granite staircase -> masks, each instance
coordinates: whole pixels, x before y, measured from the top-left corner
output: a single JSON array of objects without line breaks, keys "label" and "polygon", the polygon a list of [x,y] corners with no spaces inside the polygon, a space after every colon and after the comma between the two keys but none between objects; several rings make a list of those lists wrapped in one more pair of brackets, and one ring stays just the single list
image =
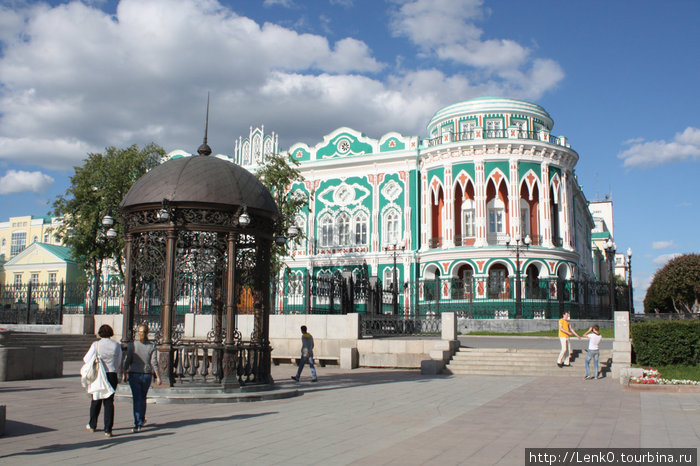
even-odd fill
[{"label": "granite staircase", "polygon": [[[572,350],[571,366],[560,368],[555,364],[560,350],[556,349],[547,350],[541,349],[493,348],[472,348],[460,347],[443,371],[447,374],[455,374],[513,376],[566,376],[583,378],[585,374],[585,360],[586,352],[581,350]],[[599,369],[604,376],[609,373],[612,362],[612,350],[600,350]]]},{"label": "granite staircase", "polygon": [[63,347],[63,361],[78,361],[82,359],[92,343],[99,338],[94,335],[83,335],[53,334],[22,332],[12,332],[9,337],[7,346],[59,346]]}]

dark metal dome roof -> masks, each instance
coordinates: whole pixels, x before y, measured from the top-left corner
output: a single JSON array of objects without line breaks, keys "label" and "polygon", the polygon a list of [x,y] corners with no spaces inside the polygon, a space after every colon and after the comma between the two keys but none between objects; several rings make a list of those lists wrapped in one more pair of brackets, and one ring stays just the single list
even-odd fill
[{"label": "dark metal dome roof", "polygon": [[215,204],[219,208],[245,205],[249,209],[255,209],[277,216],[279,212],[275,202],[270,193],[254,175],[238,165],[213,157],[199,156],[172,159],[154,168],[137,180],[122,201],[120,208],[129,210],[141,205],[152,204],[160,204],[164,198],[172,204]]}]

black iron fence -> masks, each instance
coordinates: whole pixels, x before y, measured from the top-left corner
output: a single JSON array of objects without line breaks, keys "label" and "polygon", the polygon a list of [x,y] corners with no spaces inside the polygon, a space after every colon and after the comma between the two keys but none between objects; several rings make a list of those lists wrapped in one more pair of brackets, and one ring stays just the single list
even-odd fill
[{"label": "black iron fence", "polygon": [[[523,276],[518,297],[515,277],[455,279],[445,277],[394,284],[390,282],[384,283],[376,277],[358,277],[346,272],[314,277],[300,275],[282,278],[271,283],[272,312],[276,314],[339,314],[358,313],[364,316],[402,316],[403,320],[436,318],[444,312],[454,312],[461,318],[482,319],[547,319],[558,318],[565,312],[570,312],[574,319],[612,319],[612,310],[628,310],[628,291],[626,285],[616,284],[614,306],[611,297],[611,286],[609,282],[544,279]],[[123,284],[117,280],[108,280],[100,284],[98,300],[93,299],[94,284],[85,282],[49,284],[0,285],[0,323],[17,324],[30,323],[59,324],[64,314],[76,313],[97,314],[121,313],[123,301]],[[175,321],[181,324],[186,313],[209,314],[213,310],[210,295],[194,287],[183,289],[176,300]],[[161,306],[160,287],[153,285],[139,291],[136,306],[136,319],[158,325]],[[243,312],[246,305],[246,293],[243,289],[238,310]],[[386,324],[375,324],[385,329]]]},{"label": "black iron fence", "polygon": [[[405,318],[437,316],[444,312],[455,312],[459,317],[477,319],[545,319],[558,318],[567,311],[576,319],[611,319],[613,308],[610,282],[549,279],[541,279],[534,277],[523,277],[520,284],[520,297],[516,291],[516,281],[514,277],[457,279],[453,278],[440,278],[407,282],[396,286],[391,282],[383,283],[375,277],[361,278],[339,273],[332,276],[311,277],[307,276],[286,277],[272,283],[273,312],[277,314],[338,314],[357,313],[365,315],[399,315]],[[629,310],[626,285],[616,284],[614,310]]]}]

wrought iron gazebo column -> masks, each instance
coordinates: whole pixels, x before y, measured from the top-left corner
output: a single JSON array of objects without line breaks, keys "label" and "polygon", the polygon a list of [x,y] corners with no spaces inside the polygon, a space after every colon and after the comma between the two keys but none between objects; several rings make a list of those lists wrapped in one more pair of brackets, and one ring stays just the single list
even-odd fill
[{"label": "wrought iron gazebo column", "polygon": [[133,242],[133,234],[129,232],[126,236],[124,249],[125,259],[124,294],[122,305],[122,334],[121,343],[125,344],[133,340],[132,331],[134,319],[134,298],[135,296],[133,282],[132,246]]},{"label": "wrought iron gazebo column", "polygon": [[176,252],[176,240],[177,236],[175,228],[171,227],[167,231],[165,261],[165,271],[163,287],[163,304],[161,310],[162,341],[158,348],[158,359],[161,379],[164,387],[170,387],[173,383],[173,373],[172,369],[173,351],[172,345],[173,323],[174,283]]},{"label": "wrought iron gazebo column", "polygon": [[[269,286],[262,286],[259,291],[261,295],[262,328],[260,337],[261,353],[260,370],[261,368],[261,382],[266,383],[274,383],[271,373],[271,353],[272,349],[270,345],[269,334],[270,304],[270,290]],[[269,280],[271,268],[270,253],[272,246],[272,240],[260,238],[257,244],[257,264],[259,268],[260,276],[265,282]]]},{"label": "wrought iron gazebo column", "polygon": [[236,355],[237,353],[235,345],[236,317],[236,278],[237,234],[229,231],[227,239],[227,274],[225,299],[226,319],[223,361],[223,384],[226,388],[239,386],[236,376]]}]

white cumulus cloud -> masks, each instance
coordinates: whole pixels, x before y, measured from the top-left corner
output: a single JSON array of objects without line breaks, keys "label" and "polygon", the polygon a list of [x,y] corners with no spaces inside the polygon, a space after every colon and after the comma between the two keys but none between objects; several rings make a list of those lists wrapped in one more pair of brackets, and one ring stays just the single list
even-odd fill
[{"label": "white cumulus cloud", "polygon": [[645,141],[636,139],[631,141],[631,146],[617,156],[624,160],[624,166],[634,168],[648,168],[663,164],[690,160],[691,161],[700,160],[700,128],[688,127],[681,133],[677,133],[672,141],[659,140],[657,141]]},{"label": "white cumulus cloud", "polygon": [[54,181],[52,177],[38,171],[33,172],[18,170],[8,170],[4,176],[0,177],[0,195],[24,192],[45,193]]},{"label": "white cumulus cloud", "polygon": [[656,241],[652,243],[652,248],[656,250],[665,249],[671,247],[675,245],[674,241]]},{"label": "white cumulus cloud", "polygon": [[660,267],[664,265],[669,261],[673,259],[682,255],[683,254],[677,253],[670,253],[668,254],[663,254],[658,256],[652,260],[652,263],[657,266]]},{"label": "white cumulus cloud", "polygon": [[[349,126],[377,137],[391,130],[421,136],[429,117],[444,105],[482,95],[502,95],[536,99],[563,79],[563,71],[553,59],[533,58],[531,50],[507,38],[487,37],[474,23],[484,15],[481,1],[434,2],[412,1],[393,4],[402,11],[396,32],[414,42],[423,39],[437,59],[465,64],[466,71],[447,74],[435,68],[404,70],[376,59],[371,45],[358,36],[331,40],[321,33],[301,33],[279,24],[255,21],[213,0],[119,0],[115,14],[109,14],[90,3],[75,1],[54,6],[44,3],[17,2],[15,8],[0,7],[0,162],[67,170],[82,162],[88,152],[99,152],[106,147],[156,142],[169,151],[177,148],[194,152],[201,141],[207,92],[211,92],[209,142],[215,152],[232,154],[237,136],[248,134],[249,125],[260,125],[279,134],[281,149],[299,141],[314,143],[339,126]],[[292,1],[268,0],[267,4],[294,6]],[[351,6],[353,2],[337,0],[336,4]]]}]

